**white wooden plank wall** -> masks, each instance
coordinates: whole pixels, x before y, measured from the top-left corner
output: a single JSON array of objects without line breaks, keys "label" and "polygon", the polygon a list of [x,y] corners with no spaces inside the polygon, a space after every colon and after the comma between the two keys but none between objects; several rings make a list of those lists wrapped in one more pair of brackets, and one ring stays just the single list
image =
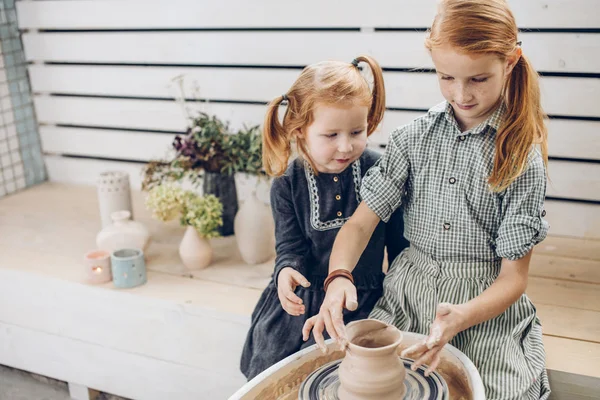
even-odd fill
[{"label": "white wooden plank wall", "polygon": [[[194,105],[231,122],[232,127],[262,123],[266,102],[287,90],[304,65],[324,59],[350,60],[360,53],[370,53],[384,66],[389,108],[382,127],[371,139],[372,147],[384,146],[392,129],[415,118],[442,99],[428,54],[423,47],[423,38],[435,12],[435,0],[404,1],[388,0],[377,2],[377,7],[365,7],[364,1],[326,2],[312,0],[291,3],[278,0],[166,1],[74,0],[70,1],[19,1],[18,14],[30,75],[48,171],[52,180],[92,184],[101,170],[117,168],[130,171],[135,187],[140,185],[139,172],[147,160],[164,155],[175,134],[184,131],[186,121],[180,106],[172,100],[178,89],[173,79],[183,75],[186,94],[191,97],[196,88],[203,102]],[[553,235],[600,238],[600,33],[600,18],[595,0],[511,0],[521,32],[522,48],[542,75],[543,105],[550,118],[550,178],[547,209]]]}]

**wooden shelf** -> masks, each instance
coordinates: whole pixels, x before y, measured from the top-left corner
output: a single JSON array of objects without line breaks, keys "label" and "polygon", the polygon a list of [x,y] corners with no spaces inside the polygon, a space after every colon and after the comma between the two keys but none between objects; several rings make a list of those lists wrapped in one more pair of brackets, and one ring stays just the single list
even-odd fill
[{"label": "wooden shelf", "polygon": [[[9,341],[12,345],[0,349],[0,362],[49,376],[125,396],[151,398],[178,393],[184,398],[208,395],[223,398],[245,382],[238,370],[239,357],[252,311],[272,272],[272,261],[257,265],[246,265],[240,258],[233,237],[214,239],[215,263],[203,271],[188,271],[180,261],[176,250],[184,230],[175,223],[164,224],[152,219],[144,207],[142,193],[133,192],[134,218],[148,226],[152,240],[147,252],[148,283],[138,288],[120,291],[109,284],[94,286],[83,283],[82,257],[85,252],[95,248],[95,236],[101,228],[95,187],[46,183],[0,200],[0,344]],[[558,237],[550,237],[536,248],[531,266],[528,292],[538,310],[543,326],[549,371],[600,378],[600,241]],[[98,372],[98,367],[64,367],[51,361],[60,355],[51,351],[55,347],[63,351],[89,351],[98,362],[105,362],[113,371]],[[162,382],[125,385],[118,375],[120,368],[132,368],[141,363],[151,363],[143,371],[156,367],[161,373],[176,375]],[[100,350],[110,352],[122,365],[98,354]],[[158,387],[164,384],[169,379],[168,394]],[[186,386],[185,393],[176,391],[180,385]],[[190,376],[198,376],[194,384]]]}]

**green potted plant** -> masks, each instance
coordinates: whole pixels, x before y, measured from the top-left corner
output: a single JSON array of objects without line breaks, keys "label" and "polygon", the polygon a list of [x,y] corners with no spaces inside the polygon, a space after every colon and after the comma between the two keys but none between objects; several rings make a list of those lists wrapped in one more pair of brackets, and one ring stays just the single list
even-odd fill
[{"label": "green potted plant", "polygon": [[218,228],[222,225],[222,214],[223,208],[221,203],[215,195],[207,195],[201,196],[191,191],[184,190],[178,185],[171,183],[157,185],[150,189],[145,203],[147,208],[151,211],[154,218],[164,222],[172,220],[178,217],[181,225],[187,227],[179,248],[179,254],[185,266],[190,270],[206,268],[212,262],[212,247],[208,239],[219,236]]},{"label": "green potted plant", "polygon": [[223,225],[219,230],[222,236],[232,235],[234,231],[234,218],[238,209],[237,193],[234,175],[241,172],[262,176],[266,176],[262,169],[262,142],[261,133],[258,126],[243,129],[236,133],[231,133],[228,124],[215,117],[199,111],[195,116],[190,118],[190,123],[185,134],[176,136],[172,145],[175,155],[171,160],[153,160],[144,168],[143,190],[150,190],[155,186],[165,182],[187,180],[194,186],[202,186],[204,194],[214,194],[223,203]]}]

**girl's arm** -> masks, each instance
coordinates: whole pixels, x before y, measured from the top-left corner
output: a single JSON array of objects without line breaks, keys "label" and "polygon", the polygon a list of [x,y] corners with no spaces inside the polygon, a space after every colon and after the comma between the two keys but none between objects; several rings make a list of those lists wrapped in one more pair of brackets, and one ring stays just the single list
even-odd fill
[{"label": "girl's arm", "polygon": [[416,360],[412,367],[414,371],[423,364],[430,365],[425,373],[426,376],[438,367],[440,360],[440,353],[444,345],[451,341],[453,337],[462,331],[498,316],[503,313],[522,296],[527,288],[529,264],[532,252],[530,251],[523,257],[516,260],[503,259],[500,273],[492,285],[478,296],[465,303],[457,305],[442,303],[438,305],[435,320],[431,326],[429,337],[423,342],[410,347],[402,352],[403,357],[410,356]]},{"label": "girl's arm", "polygon": [[329,273],[337,269],[345,269],[352,273],[359,260],[380,220],[379,218],[363,201],[359,205],[357,209],[352,216],[342,227],[336,236],[330,257],[329,268]]},{"label": "girl's arm", "polygon": [[517,260],[503,259],[500,273],[492,285],[477,297],[464,304],[458,306],[462,311],[464,317],[460,331],[494,318],[506,311],[508,308],[520,298],[527,288],[529,266],[532,250],[522,258]]},{"label": "girl's arm", "polygon": [[[322,331],[326,329],[331,337],[345,346],[346,340],[345,328],[343,318],[343,307],[352,311],[357,309],[358,305],[356,288],[350,280],[339,276],[329,284],[325,298],[320,308],[319,314],[307,320],[303,328],[303,337],[304,341],[308,340],[309,333],[312,329],[315,340],[323,352],[327,352]],[[350,272],[354,269],[380,220],[380,218],[362,201],[352,216],[341,228],[336,237],[330,258],[329,273],[337,269],[344,269]]]}]

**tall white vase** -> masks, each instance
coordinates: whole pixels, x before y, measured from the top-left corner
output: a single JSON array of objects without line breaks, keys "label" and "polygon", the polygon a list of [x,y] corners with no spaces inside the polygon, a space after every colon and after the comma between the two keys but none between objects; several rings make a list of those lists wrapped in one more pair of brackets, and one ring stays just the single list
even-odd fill
[{"label": "tall white vase", "polygon": [[265,262],[272,258],[275,252],[274,225],[272,214],[269,206],[258,199],[256,195],[256,191],[252,191],[251,195],[244,201],[237,214],[234,221],[234,230],[238,248],[243,260],[248,264],[257,264]]},{"label": "tall white vase", "polygon": [[208,239],[201,237],[198,233],[196,229],[191,226],[188,226],[180,243],[179,252],[183,264],[190,270],[204,269],[211,264],[213,253],[212,247]]},{"label": "tall white vase", "polygon": [[122,171],[109,171],[101,173],[97,181],[97,186],[98,198],[102,227],[105,228],[112,225],[111,214],[116,211],[129,211],[133,220],[133,213],[131,201],[131,195],[129,177],[127,173]]}]

